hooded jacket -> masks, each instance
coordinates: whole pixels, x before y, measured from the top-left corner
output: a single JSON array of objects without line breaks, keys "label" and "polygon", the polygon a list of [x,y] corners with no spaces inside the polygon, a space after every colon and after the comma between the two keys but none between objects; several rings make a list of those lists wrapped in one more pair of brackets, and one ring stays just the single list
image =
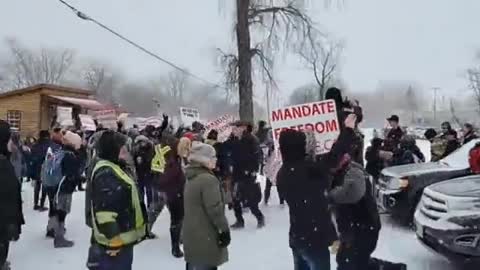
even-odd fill
[{"label": "hooded jacket", "polygon": [[51,142],[50,139],[46,138],[42,138],[37,141],[32,148],[31,152],[32,172],[33,170],[32,176],[34,180],[40,180],[41,170],[42,165],[45,160],[46,155],[49,147],[51,146]]},{"label": "hooded jacket", "polygon": [[282,197],[285,198],[289,206],[290,220],[290,247],[310,250],[327,249],[336,238],[335,230],[332,223],[332,219],[328,207],[328,202],[325,195],[329,185],[329,173],[331,168],[335,167],[341,157],[349,151],[354,135],[354,131],[346,127],[341,133],[337,141],[333,146],[331,151],[320,160],[316,161],[310,160],[306,158],[306,135],[300,132],[291,130],[283,132],[280,137],[280,149],[282,156],[283,164],[277,176],[277,186]]}]

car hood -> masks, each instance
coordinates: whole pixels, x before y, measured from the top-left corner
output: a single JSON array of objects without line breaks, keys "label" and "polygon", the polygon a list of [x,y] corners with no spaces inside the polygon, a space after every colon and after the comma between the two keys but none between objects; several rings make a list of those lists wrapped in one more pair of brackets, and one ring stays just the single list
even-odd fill
[{"label": "car hood", "polygon": [[475,197],[480,198],[480,175],[473,175],[471,176],[463,177],[450,180],[435,184],[428,188],[432,190],[446,195],[464,197]]},{"label": "car hood", "polygon": [[446,164],[438,162],[430,162],[428,163],[420,163],[389,167],[384,169],[382,172],[383,175],[393,177],[399,177],[415,175],[433,173],[445,171],[450,171],[459,170],[459,168],[453,168]]}]

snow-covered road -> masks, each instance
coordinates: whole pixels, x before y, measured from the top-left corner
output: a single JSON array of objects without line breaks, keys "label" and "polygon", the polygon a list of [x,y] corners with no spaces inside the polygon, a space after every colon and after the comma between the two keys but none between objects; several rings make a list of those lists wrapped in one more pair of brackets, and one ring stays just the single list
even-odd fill
[{"label": "snow-covered road", "polygon": [[[30,270],[37,269],[60,270],[83,270],[86,261],[90,232],[84,222],[84,193],[75,192],[72,214],[67,217],[67,236],[76,242],[75,248],[55,250],[52,241],[45,238],[45,227],[47,220],[47,213],[39,213],[32,210],[32,187],[26,183],[23,191],[26,222],[20,241],[12,244],[10,259],[14,270]],[[230,250],[230,262],[221,269],[228,270],[250,269],[255,270],[292,270],[292,261],[288,241],[288,209],[281,208],[275,195],[272,200],[272,206],[262,208],[267,218],[267,227],[257,231],[255,222],[251,215],[246,214],[247,228],[243,231],[233,232],[232,243]],[[385,218],[376,254],[378,258],[407,263],[410,270],[460,270],[441,257],[429,252],[418,243],[412,231],[394,225]],[[159,239],[144,242],[135,249],[134,269],[151,269],[184,270],[184,261],[175,259],[170,254],[170,242],[168,230],[169,218],[167,210],[160,217],[154,230],[158,234]],[[229,218],[233,222],[233,214],[229,211]]]},{"label": "snow-covered road", "polygon": [[[26,222],[20,241],[12,245],[10,259],[14,270],[30,270],[37,269],[60,270],[84,270],[89,243],[90,232],[84,221],[84,193],[75,193],[72,212],[67,218],[67,236],[76,242],[75,248],[68,249],[54,250],[52,241],[45,239],[45,227],[47,220],[47,213],[39,213],[32,210],[33,189],[29,184],[25,184],[23,193]],[[292,270],[292,258],[288,244],[288,209],[280,208],[275,192],[273,191],[272,206],[262,207],[267,219],[267,227],[261,230],[256,230],[256,223],[251,215],[246,214],[247,226],[245,230],[233,232],[230,249],[230,261],[220,269],[227,270]],[[462,270],[440,256],[432,253],[419,244],[412,230],[400,227],[389,221],[388,217],[383,217],[383,227],[375,256],[392,261],[406,263],[409,270]],[[143,270],[151,269],[180,270],[185,269],[183,260],[174,259],[170,254],[169,223],[168,211],[163,212],[154,229],[160,239],[143,242],[135,250],[134,269]],[[419,145],[429,160],[429,143],[424,141],[419,141]],[[371,132],[366,132],[366,146],[371,138]],[[233,222],[233,214],[229,211],[229,219]],[[334,264],[334,255],[331,262]]]}]

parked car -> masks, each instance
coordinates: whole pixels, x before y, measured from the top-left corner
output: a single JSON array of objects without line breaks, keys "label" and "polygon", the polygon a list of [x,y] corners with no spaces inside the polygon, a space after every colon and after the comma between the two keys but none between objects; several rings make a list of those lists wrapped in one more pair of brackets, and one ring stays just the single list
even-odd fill
[{"label": "parked car", "polygon": [[426,246],[454,261],[463,262],[468,261],[480,263],[480,175],[473,175],[442,182],[425,188],[422,198],[418,206],[414,216],[416,232],[418,239]]},{"label": "parked car", "polygon": [[378,206],[382,210],[403,222],[408,224],[412,222],[414,213],[417,205],[422,195],[424,188],[436,183],[455,178],[466,176],[471,174],[468,161],[469,152],[480,140],[472,140],[472,141],[458,149],[445,158],[437,162],[419,163],[385,168],[382,172],[377,183],[375,183],[375,194]]}]

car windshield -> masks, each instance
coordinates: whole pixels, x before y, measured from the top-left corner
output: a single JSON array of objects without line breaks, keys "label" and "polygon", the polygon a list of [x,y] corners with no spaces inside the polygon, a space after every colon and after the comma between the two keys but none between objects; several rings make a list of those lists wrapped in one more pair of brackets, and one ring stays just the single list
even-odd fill
[{"label": "car windshield", "polygon": [[440,162],[448,165],[452,167],[461,168],[467,168],[469,167],[468,158],[470,150],[474,147],[476,143],[480,142],[480,139],[476,139],[471,141],[458,149],[440,161]]}]

